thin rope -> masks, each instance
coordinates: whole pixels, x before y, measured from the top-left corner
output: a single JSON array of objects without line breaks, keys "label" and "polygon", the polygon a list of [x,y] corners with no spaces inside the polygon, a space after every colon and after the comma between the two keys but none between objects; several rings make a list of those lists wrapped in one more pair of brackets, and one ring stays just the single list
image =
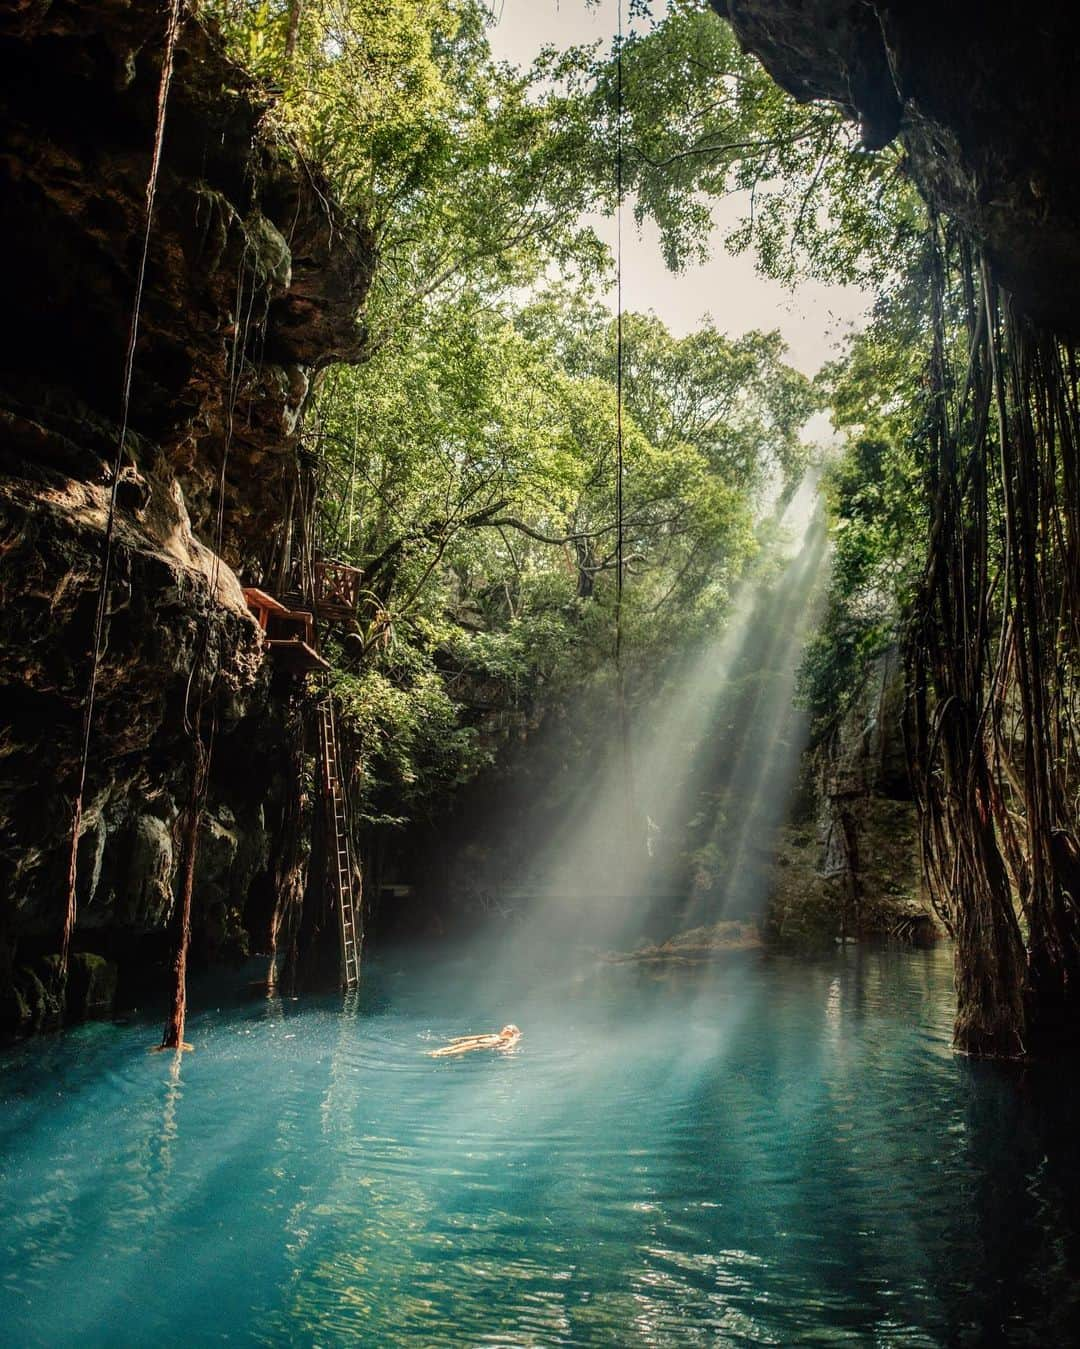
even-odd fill
[{"label": "thin rope", "polygon": [[[623,616],[625,557],[624,485],[625,473],[623,402],[624,396],[623,232],[624,180],[624,155],[623,0],[617,2],[616,99],[616,395],[616,582],[614,659],[615,663],[617,712],[624,800],[625,843],[629,845],[636,828],[635,790],[627,708],[623,656]],[[627,846],[621,852],[625,867],[630,867],[631,849]],[[624,886],[630,874],[624,869]]]},{"label": "thin rope", "polygon": [[616,103],[616,180],[617,194],[616,217],[616,389],[617,397],[616,420],[616,595],[615,618],[615,662],[621,678],[623,589],[624,585],[624,507],[623,498],[624,476],[623,385],[623,299],[622,290],[623,268],[622,228],[624,185],[623,146],[623,13],[622,0],[617,1],[618,22],[616,64],[617,80]]},{"label": "thin rope", "polygon": [[353,537],[355,501],[355,486],[357,459],[357,450],[359,435],[360,405],[360,389],[358,384],[355,394],[353,438],[348,497],[348,520],[347,553],[351,561],[351,556]]},{"label": "thin rope", "polygon": [[[225,433],[217,485],[213,556],[209,575],[209,606],[188,677],[184,707],[184,725],[191,742],[191,788],[184,823],[177,943],[173,959],[173,984],[171,1004],[159,1049],[181,1051],[190,1047],[184,1040],[186,1024],[186,978],[191,936],[191,911],[199,835],[208,792],[218,727],[218,710],[214,695],[220,673],[220,658],[209,679],[202,678],[213,622],[213,608],[217,601],[224,542],[225,502],[228,463],[233,440],[241,374],[253,310],[255,285],[253,277],[246,312],[244,301],[248,248],[246,240],[239,264],[235,304],[236,315],[228,368],[228,384],[225,405]],[[203,729],[206,703],[211,702],[210,728],[204,739]],[[195,716],[191,715],[191,702],[193,686],[196,690]]]},{"label": "thin rope", "polygon": [[77,862],[94,711],[95,706],[114,542],[118,487],[129,423],[131,388],[150,244],[153,214],[162,155],[169,94],[173,75],[175,50],[181,24],[183,0],[171,0],[159,86],[152,158],[146,189],[145,222],[122,378],[121,417],[112,474],[89,674],[83,721],[80,766],[72,819],[66,912],[57,974],[60,982],[66,979],[71,938],[76,918]]}]

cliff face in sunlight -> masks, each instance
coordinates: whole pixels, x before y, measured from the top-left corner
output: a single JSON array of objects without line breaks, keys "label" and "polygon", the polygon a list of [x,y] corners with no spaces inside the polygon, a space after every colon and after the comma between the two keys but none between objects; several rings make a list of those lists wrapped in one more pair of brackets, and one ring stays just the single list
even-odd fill
[{"label": "cliff face in sunlight", "polygon": [[[193,660],[220,671],[215,769],[199,876],[198,939],[210,947],[242,942],[242,903],[268,887],[275,810],[280,811],[282,732],[258,634],[239,587],[274,542],[286,488],[296,474],[300,415],[314,374],[327,361],[357,359],[364,339],[357,317],[371,278],[374,250],[362,225],[343,218],[320,182],[266,127],[267,103],[204,29],[188,17],[180,33],[142,308],[85,811],[77,946],[133,960],[160,955],[172,901],[176,820],[190,759],[183,711]],[[166,16],[153,3],[17,3],[0,13],[0,232],[5,260],[5,313],[0,335],[0,695],[8,712],[0,756],[0,988],[9,1025],[24,1020],[37,995],[29,964],[57,946],[64,907],[66,836],[75,786],[85,685],[153,138]],[[219,482],[224,484],[221,559],[214,558]]]},{"label": "cliff face in sunlight", "polygon": [[825,99],[842,104],[860,123],[866,144],[877,148],[900,136],[909,153],[911,170],[925,198],[939,210],[958,219],[987,250],[1003,286],[1013,294],[1019,309],[1034,319],[1075,333],[1080,311],[1080,181],[1075,172],[1074,64],[1080,33],[1080,8],[1072,4],[984,4],[971,0],[920,6],[899,0],[711,0],[715,9],[730,21],[746,49],[756,54],[776,81],[800,100]]}]

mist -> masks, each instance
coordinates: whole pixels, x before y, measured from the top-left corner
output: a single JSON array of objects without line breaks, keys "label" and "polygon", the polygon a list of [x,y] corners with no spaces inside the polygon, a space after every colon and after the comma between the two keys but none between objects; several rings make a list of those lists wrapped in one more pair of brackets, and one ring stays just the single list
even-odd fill
[{"label": "mist", "polygon": [[815,483],[807,478],[784,511],[764,565],[738,588],[722,627],[680,658],[649,693],[628,698],[624,746],[616,694],[586,704],[585,713],[597,722],[578,741],[580,762],[554,757],[549,772],[575,780],[559,811],[536,818],[531,838],[519,812],[500,850],[510,856],[499,879],[498,959],[535,970],[573,950],[583,954],[625,950],[730,918],[756,924],[768,899],[776,833],[788,815],[807,738],[806,715],[794,705],[796,680],[826,564],[826,535]]}]

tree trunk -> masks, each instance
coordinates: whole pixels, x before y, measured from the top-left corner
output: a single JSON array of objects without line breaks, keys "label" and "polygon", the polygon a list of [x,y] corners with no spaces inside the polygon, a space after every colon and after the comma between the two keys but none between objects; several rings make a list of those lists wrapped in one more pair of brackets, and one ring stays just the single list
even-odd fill
[{"label": "tree trunk", "polygon": [[290,74],[295,56],[302,13],[302,0],[290,0],[287,12],[287,20],[284,53],[286,78]]}]

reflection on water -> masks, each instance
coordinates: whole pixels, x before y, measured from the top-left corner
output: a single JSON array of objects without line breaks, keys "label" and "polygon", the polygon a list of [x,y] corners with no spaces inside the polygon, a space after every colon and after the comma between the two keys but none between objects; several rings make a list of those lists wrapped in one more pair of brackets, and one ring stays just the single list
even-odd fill
[{"label": "reflection on water", "polygon": [[[189,1022],[198,1051],[182,1060],[147,1053],[152,1027],[95,1025],[0,1056],[0,1337],[6,1345],[317,1344],[323,1345],[1062,1344],[1077,1342],[1080,1214],[1073,1074],[1057,1071],[1049,1082],[953,1057],[948,1047],[952,1012],[948,953],[841,953],[813,965],[740,956],[705,978],[649,978],[629,968],[572,971],[531,958],[516,974],[476,949],[385,957],[357,999],[244,1003],[204,1009]],[[514,1053],[433,1061],[423,1053],[448,1035],[500,1026],[513,1018],[526,1033]]]}]

